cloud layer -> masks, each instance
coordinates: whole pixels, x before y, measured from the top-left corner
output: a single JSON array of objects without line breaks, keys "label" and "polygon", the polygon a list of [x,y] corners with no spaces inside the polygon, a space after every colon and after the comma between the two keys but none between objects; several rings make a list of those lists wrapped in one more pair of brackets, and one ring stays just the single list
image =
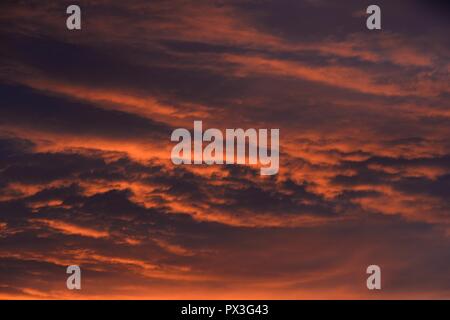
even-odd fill
[{"label": "cloud layer", "polygon": [[[348,1],[344,7],[332,1],[155,1],[81,1],[83,30],[72,33],[65,28],[65,3],[33,1],[26,4],[4,1],[0,11],[0,97],[0,298],[155,298],[159,299],[220,298],[450,298],[450,135],[448,7],[435,1],[378,1],[383,11],[383,31],[374,33],[365,29],[365,8],[360,1]],[[192,128],[193,120],[202,120],[205,128],[280,128],[280,174],[263,178],[252,166],[174,166],[170,160],[170,132],[177,127]],[[66,266],[78,263],[83,271],[83,289],[77,293],[65,289]],[[375,294],[367,290],[365,269],[372,263],[382,267],[383,290]]]}]

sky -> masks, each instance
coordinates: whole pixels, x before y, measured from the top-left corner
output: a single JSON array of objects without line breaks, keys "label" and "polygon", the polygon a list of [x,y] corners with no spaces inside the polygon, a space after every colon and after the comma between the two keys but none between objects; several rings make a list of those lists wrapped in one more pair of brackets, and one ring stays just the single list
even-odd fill
[{"label": "sky", "polygon": [[[0,3],[0,266],[0,299],[450,299],[450,66],[449,5],[444,1],[375,1],[381,7],[382,29],[371,31],[366,28],[366,9],[373,1],[296,0],[164,1],[76,1],[81,8],[82,30],[71,31],[66,28],[66,7],[75,1],[6,1]],[[261,176],[258,167],[247,165],[174,165],[171,161],[171,132],[178,127],[192,129],[194,119],[203,121],[203,128],[280,128],[280,169],[277,175]],[[79,264],[82,271],[82,290],[66,289],[66,267]],[[373,264],[381,267],[382,290],[366,289],[366,267]]]}]

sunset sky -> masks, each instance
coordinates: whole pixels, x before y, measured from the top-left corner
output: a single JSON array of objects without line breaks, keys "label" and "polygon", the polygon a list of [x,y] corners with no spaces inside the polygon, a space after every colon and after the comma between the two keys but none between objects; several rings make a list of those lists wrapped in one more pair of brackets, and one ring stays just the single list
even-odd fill
[{"label": "sunset sky", "polygon": [[[0,7],[0,299],[407,299],[428,298],[450,299],[450,5],[444,1],[395,0],[360,1],[303,0],[153,1],[6,1]],[[171,132],[178,127],[192,129],[194,120],[202,120],[204,128],[280,128],[280,169],[278,175],[260,176],[259,167],[244,165],[174,165],[171,161]],[[82,31],[71,31],[66,28],[66,6],[76,3],[82,8]],[[382,30],[369,31],[366,27],[366,6],[377,3],[382,9]],[[366,268],[374,263],[382,269],[382,291],[368,291]],[[82,290],[66,289],[66,267],[79,264],[82,271]]]}]

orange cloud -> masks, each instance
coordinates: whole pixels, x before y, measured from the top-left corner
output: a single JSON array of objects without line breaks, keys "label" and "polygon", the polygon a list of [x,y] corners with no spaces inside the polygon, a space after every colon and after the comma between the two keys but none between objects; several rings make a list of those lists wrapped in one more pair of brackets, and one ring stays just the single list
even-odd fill
[{"label": "orange cloud", "polygon": [[429,90],[416,91],[401,87],[396,84],[387,84],[377,83],[371,73],[355,68],[336,65],[331,65],[323,67],[314,67],[304,64],[258,56],[247,56],[241,55],[225,54],[224,59],[229,62],[236,64],[238,67],[235,73],[238,76],[245,76],[254,73],[270,74],[280,76],[293,77],[303,79],[341,88],[349,89],[365,93],[386,96],[427,96],[433,92]]},{"label": "orange cloud", "polygon": [[68,223],[62,221],[46,219],[32,219],[32,222],[43,224],[51,228],[61,232],[65,234],[74,235],[78,235],[86,237],[97,238],[107,238],[110,236],[108,232],[80,226],[74,224]]}]

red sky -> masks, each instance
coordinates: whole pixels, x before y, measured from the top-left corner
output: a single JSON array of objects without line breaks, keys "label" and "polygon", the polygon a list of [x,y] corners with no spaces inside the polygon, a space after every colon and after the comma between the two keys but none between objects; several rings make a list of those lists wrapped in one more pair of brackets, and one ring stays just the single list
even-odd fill
[{"label": "red sky", "polygon": [[[78,1],[82,11],[82,31],[66,30],[66,1],[2,2],[0,10],[0,215],[0,299],[107,299],[111,298],[138,299],[335,299],[450,298],[450,198],[449,7],[442,1],[377,1],[382,10],[382,31],[368,31],[365,26],[367,2],[315,0],[291,1],[105,1]],[[258,168],[240,165],[174,166],[170,160],[170,132],[179,127],[192,128],[193,120],[202,120],[204,128],[280,128],[280,173],[274,176],[261,177]],[[82,267],[82,290],[75,292],[66,289],[66,266],[76,264]],[[366,290],[366,268],[373,263],[382,268],[382,291]]]}]

